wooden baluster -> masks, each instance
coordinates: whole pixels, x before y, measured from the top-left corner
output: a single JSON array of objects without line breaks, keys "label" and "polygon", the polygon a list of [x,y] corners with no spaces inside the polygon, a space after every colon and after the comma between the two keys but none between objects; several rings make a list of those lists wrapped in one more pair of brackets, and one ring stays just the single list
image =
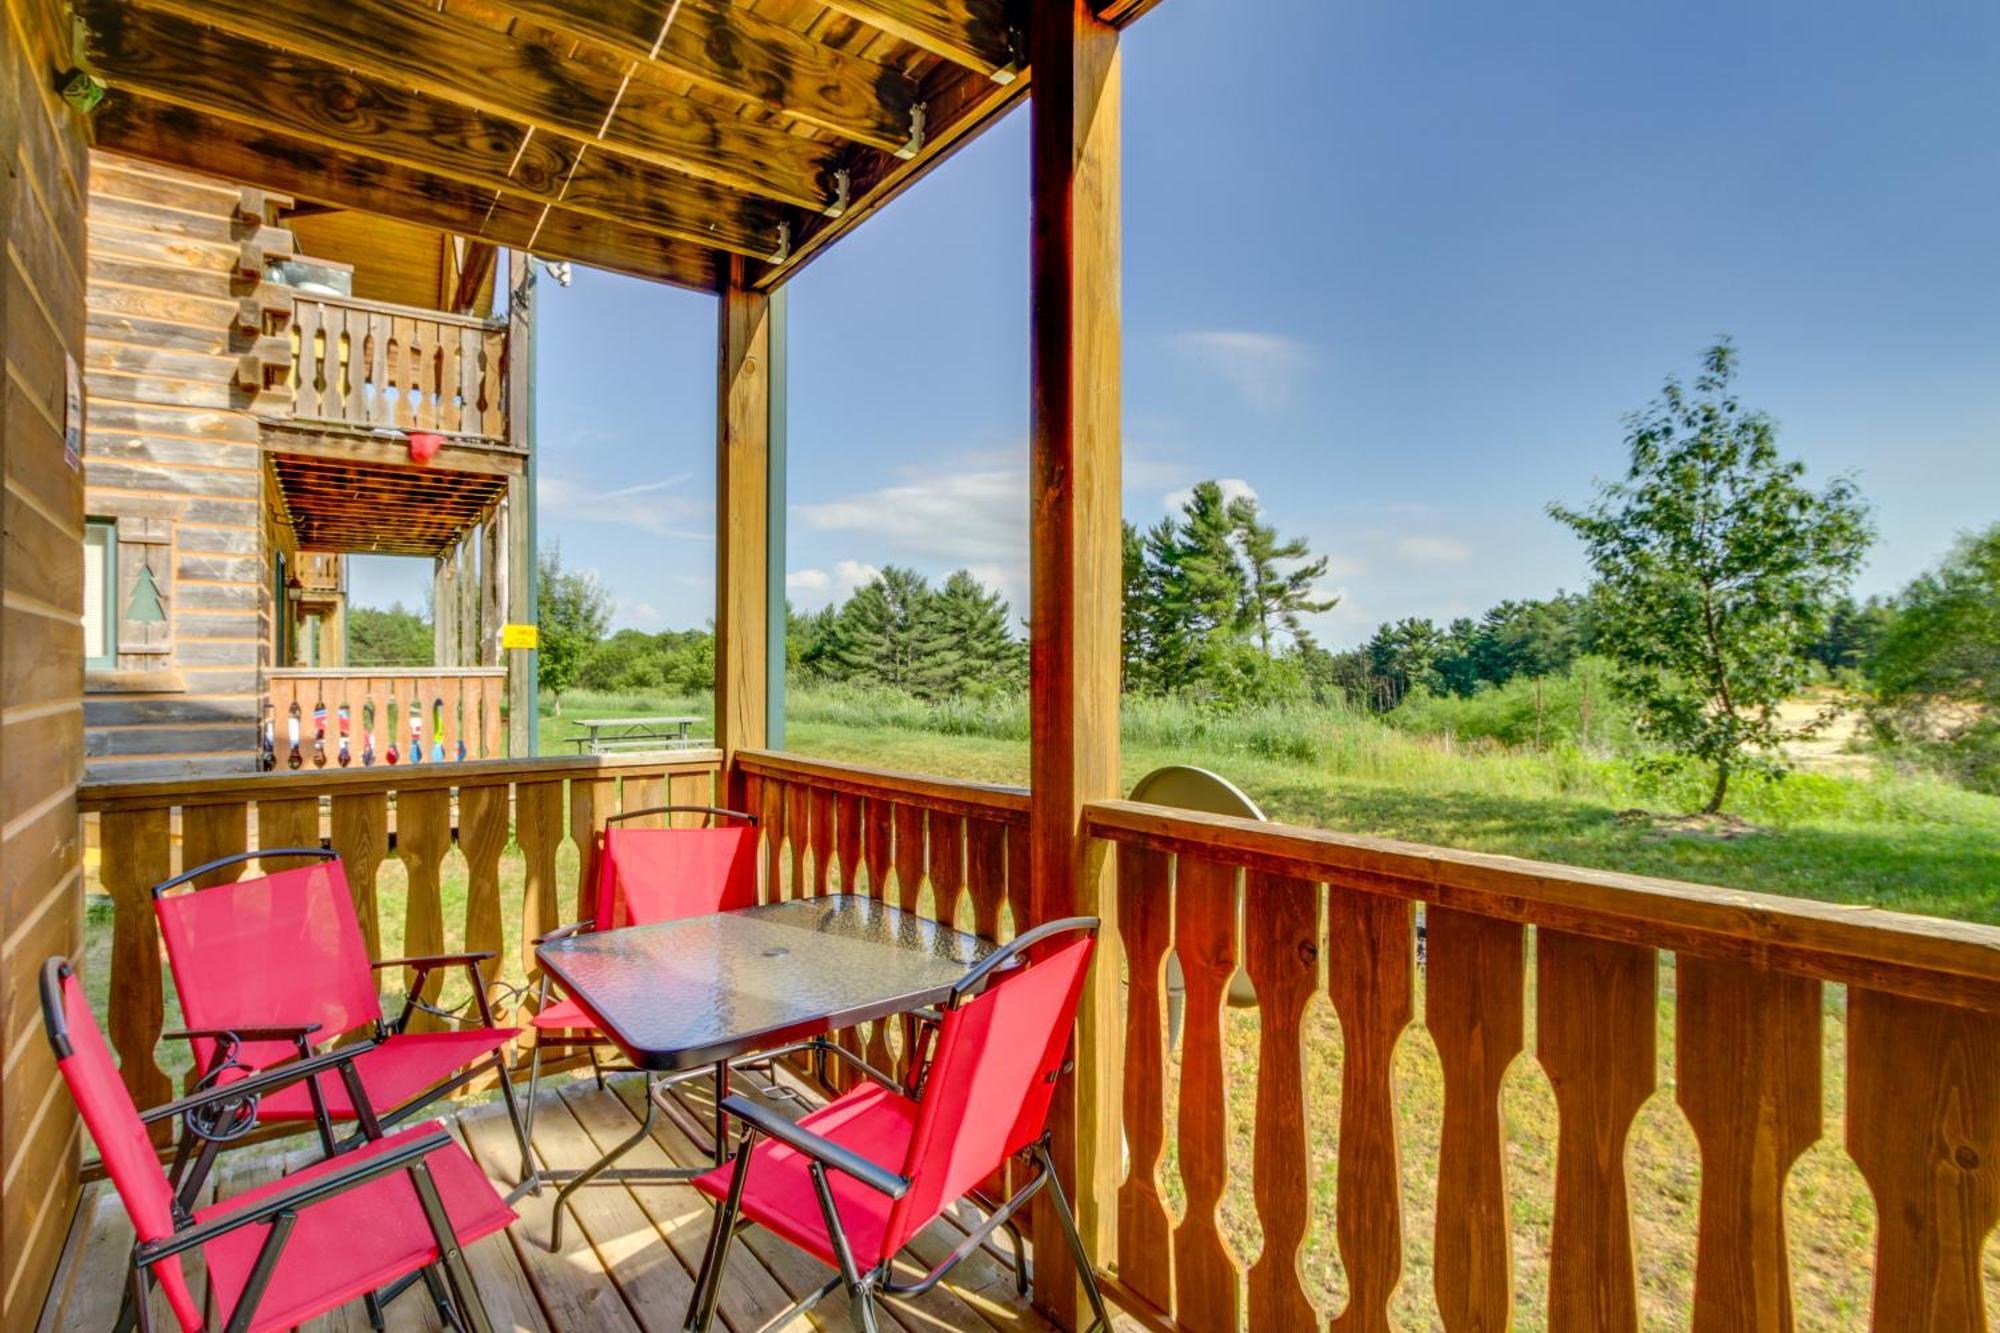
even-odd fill
[{"label": "wooden baluster", "polygon": [[1241,1267],[1220,1230],[1219,1205],[1228,1180],[1227,1080],[1223,1060],[1223,1013],[1226,994],[1236,967],[1236,871],[1233,866],[1184,855],[1178,861],[1174,938],[1187,983],[1178,1133],[1181,1171],[1186,1191],[1186,1213],[1174,1234],[1176,1320],[1193,1333],[1235,1333],[1241,1316]]},{"label": "wooden baluster", "polygon": [[759,786],[760,819],[765,831],[765,902],[783,901],[785,897],[784,876],[785,841],[788,834],[786,784],[765,778]]},{"label": "wooden baluster", "polygon": [[464,734],[462,677],[452,673],[438,681],[438,695],[443,701],[443,721],[435,741],[443,748],[445,761],[456,760],[458,742]]},{"label": "wooden baluster", "polygon": [[894,859],[896,884],[895,901],[904,911],[915,912],[925,876],[927,852],[924,809],[919,806],[899,804],[894,807]]},{"label": "wooden baluster", "polygon": [[1013,933],[1017,934],[1034,924],[1030,901],[1030,849],[1027,823],[1023,822],[1008,825],[1006,862],[1007,866],[1007,899],[1013,922]]},{"label": "wooden baluster", "polygon": [[516,835],[524,864],[524,898],[519,961],[521,972],[529,983],[527,1014],[532,1009],[536,984],[542,972],[535,956],[536,941],[565,922],[560,910],[556,860],[563,833],[563,785],[561,781],[523,782],[514,787]]},{"label": "wooden baluster", "polygon": [[508,758],[507,737],[501,714],[501,702],[505,686],[504,678],[488,676],[482,681],[482,758]]},{"label": "wooden baluster", "polygon": [[[174,1097],[172,1083],[156,1062],[156,1047],[165,1021],[159,938],[150,889],[173,874],[169,809],[104,811],[100,825],[102,856],[100,876],[112,900],[114,911],[107,1024],[111,1046],[118,1052],[121,1078],[141,1108],[159,1105]],[[152,1127],[155,1143],[170,1142],[173,1126],[165,1123]]]},{"label": "wooden baluster", "polygon": [[1616,1333],[1637,1328],[1636,1276],[1624,1152],[1632,1121],[1654,1089],[1656,1076],[1657,956],[1655,951],[1543,928],[1537,931],[1537,1056],[1551,1082],[1558,1110],[1558,1148],[1549,1286],[1550,1333]]},{"label": "wooden baluster", "polygon": [[[445,941],[441,891],[442,863],[451,846],[451,802],[448,788],[399,791],[397,805],[397,844],[406,869],[408,887],[404,939],[404,956],[423,956],[444,953]],[[446,973],[434,970],[425,982],[421,998],[434,1005],[442,988]],[[419,1010],[411,1019],[411,1031],[436,1031],[444,1025],[435,1017]],[[405,976],[405,988],[414,983],[414,971]]]},{"label": "wooden baluster", "polygon": [[1701,1148],[1701,1195],[1692,1328],[1698,1333],[1745,1329],[1789,1333],[1793,1317],[1784,1216],[1784,1186],[1791,1165],[1821,1136],[1821,987],[1817,981],[1741,964],[1681,956],[1677,967],[1676,1093]]},{"label": "wooden baluster", "polygon": [[391,325],[384,313],[371,311],[368,320],[369,350],[367,420],[370,425],[390,425],[393,419],[388,388],[388,351],[391,338]]},{"label": "wooden baluster", "polygon": [[322,320],[323,307],[316,301],[300,299],[295,302],[292,334],[294,349],[294,415],[302,419],[314,419],[319,416],[318,363],[316,340]]},{"label": "wooden baluster", "polygon": [[1504,1167],[1505,1132],[1501,1100],[1505,1072],[1524,1047],[1524,937],[1518,924],[1433,906],[1427,909],[1426,1021],[1439,1055],[1444,1091],[1435,1233],[1435,1292],[1447,1331],[1507,1329],[1513,1313],[1512,1233]]},{"label": "wooden baluster", "polygon": [[597,909],[597,870],[605,821],[616,809],[616,785],[609,779],[579,779],[569,783],[570,835],[579,851],[579,870],[576,909],[561,917],[568,922],[593,917]]},{"label": "wooden baluster", "polygon": [[[866,868],[868,895],[881,900],[890,900],[889,883],[892,836],[892,805],[880,798],[868,797],[863,807],[862,824],[863,861]],[[863,1048],[863,1057],[879,1071],[892,1072],[892,1053],[887,1040],[888,1020],[870,1023]]]},{"label": "wooden baluster", "polygon": [[1403,1236],[1401,1223],[1399,1153],[1393,1084],[1394,1049],[1414,1009],[1414,934],[1410,902],[1331,885],[1328,904],[1328,988],[1344,1039],[1338,1164],[1336,1234],[1349,1285],[1349,1304],[1332,1320],[1335,1333],[1373,1333],[1391,1328],[1387,1310],[1401,1279]]},{"label": "wooden baluster", "polygon": [[[620,811],[632,811],[665,806],[667,789],[664,774],[626,777],[622,783]],[[637,829],[663,829],[667,827],[667,817],[660,815],[650,815],[624,822],[618,827]]]},{"label": "wooden baluster", "polygon": [[344,409],[344,395],[342,385],[341,339],[343,309],[327,305],[322,308],[320,335],[318,342],[320,390],[319,416],[327,420],[340,420]]},{"label": "wooden baluster", "polygon": [[398,428],[407,430],[419,428],[418,401],[421,395],[421,360],[424,350],[419,344],[419,335],[417,322],[406,316],[393,316],[393,326],[401,355],[398,370],[394,423]]},{"label": "wooden baluster", "polygon": [[836,797],[836,826],[834,855],[838,868],[838,888],[844,894],[858,893],[861,880],[862,802],[860,797],[842,794]]},{"label": "wooden baluster", "polygon": [[1849,990],[1847,1148],[1873,1192],[1878,1219],[1872,1328],[1921,1333],[1985,1328],[1984,1244],[2000,1217],[2000,1015],[1857,988]]},{"label": "wooden baluster", "polygon": [[[247,803],[238,801],[214,805],[185,806],[182,810],[182,864],[185,871],[213,860],[247,850]],[[198,889],[238,880],[243,876],[247,863],[237,863],[193,880]]]},{"label": "wooden baluster", "polygon": [[[838,867],[838,889],[843,894],[859,893],[861,884],[862,828],[863,821],[861,797],[843,794],[835,798],[836,822],[833,853]],[[862,1080],[845,1062],[830,1060],[827,1065],[834,1091],[845,1091]],[[863,1034],[859,1028],[849,1027],[837,1033],[838,1044],[852,1053],[865,1058]]]},{"label": "wooden baluster", "polygon": [[[281,800],[261,800],[256,804],[258,848],[310,848],[320,846],[320,810],[317,796]],[[307,858],[295,857],[259,857],[257,873],[265,875],[311,863]],[[311,742],[310,728],[311,720],[309,716],[304,721],[307,729],[301,746],[309,749]]]},{"label": "wooden baluster", "polygon": [[504,389],[505,375],[506,333],[503,329],[487,329],[484,340],[485,355],[482,370],[482,405],[483,411],[481,433],[490,438],[501,439],[506,436]]},{"label": "wooden baluster", "polygon": [[343,389],[340,419],[347,423],[361,424],[367,421],[366,384],[366,338],[368,317],[365,312],[344,308],[341,312],[341,325],[343,337],[342,360]]},{"label": "wooden baluster", "polygon": [[1165,1008],[1165,971],[1174,929],[1170,854],[1138,845],[1122,845],[1117,850],[1118,921],[1130,979],[1127,999],[1123,1115],[1129,1153],[1129,1172],[1118,1193],[1118,1248],[1121,1277],[1135,1292],[1163,1312],[1174,1311],[1172,1221],[1161,1196],[1158,1177],[1166,1142],[1166,1071],[1169,1060]]},{"label": "wooden baluster", "polygon": [[454,429],[469,434],[481,434],[480,386],[481,382],[480,358],[481,346],[481,330],[475,326],[464,326],[459,329],[459,409]]},{"label": "wooden baluster", "polygon": [[1006,826],[996,821],[973,818],[966,822],[966,890],[972,905],[973,933],[989,940],[997,940],[1000,932],[1001,909],[1006,899]]},{"label": "wooden baluster", "polygon": [[341,793],[333,796],[331,820],[332,847],[341,857],[358,918],[371,958],[382,958],[378,889],[379,868],[388,851],[388,797],[386,791]]},{"label": "wooden baluster", "polygon": [[[668,780],[670,802],[675,805],[688,806],[711,806],[715,804],[712,774],[705,772],[671,774]],[[687,828],[703,827],[708,818],[700,813],[683,813],[672,816],[672,827]]]},{"label": "wooden baluster", "polygon": [[832,791],[820,787],[811,793],[812,893],[816,896],[823,896],[830,892],[831,861],[834,838],[835,800]]},{"label": "wooden baluster", "polygon": [[409,375],[410,354],[406,333],[399,320],[388,316],[389,342],[386,353],[380,424],[398,429],[406,425],[406,397]]},{"label": "wooden baluster", "polygon": [[1259,998],[1260,1031],[1253,1176],[1254,1195],[1264,1238],[1261,1254],[1248,1273],[1248,1316],[1250,1329],[1318,1329],[1321,1321],[1305,1290],[1298,1261],[1310,1221],[1309,1143],[1306,1124],[1304,1017],[1319,980],[1319,890],[1314,882],[1251,871],[1246,875],[1244,965]]},{"label": "wooden baluster", "polygon": [[928,821],[930,848],[928,871],[935,901],[935,919],[948,926],[956,926],[965,879],[965,819],[957,815],[933,810]]},{"label": "wooden baluster", "polygon": [[811,890],[808,874],[807,859],[810,837],[811,790],[802,784],[791,784],[787,793],[786,819],[789,839],[790,895],[795,898],[808,896]]},{"label": "wooden baluster", "polygon": [[500,860],[509,840],[510,787],[505,782],[459,789],[459,844],[467,863],[468,885],[465,930],[465,949],[470,952],[491,952],[497,957],[483,966],[490,1000],[496,999],[501,986],[503,927],[500,882]]}]

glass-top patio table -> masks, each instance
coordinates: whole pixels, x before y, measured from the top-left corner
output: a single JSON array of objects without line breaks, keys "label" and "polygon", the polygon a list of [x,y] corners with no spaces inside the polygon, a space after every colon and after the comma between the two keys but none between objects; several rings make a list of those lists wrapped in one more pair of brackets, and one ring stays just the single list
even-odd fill
[{"label": "glass-top patio table", "polygon": [[[564,1201],[648,1136],[661,1085],[710,1070],[715,1080],[717,1108],[713,1152],[718,1164],[727,1159],[726,1118],[720,1109],[731,1060],[752,1053],[778,1054],[803,1048],[854,1058],[823,1040],[826,1033],[944,1001],[953,983],[996,945],[869,897],[834,894],[697,917],[573,936],[539,946],[537,960],[630,1062],[652,1079],[639,1131],[562,1185],[553,1213],[551,1245],[559,1249]],[[619,1173],[653,1180],[691,1178],[706,1167]]]}]

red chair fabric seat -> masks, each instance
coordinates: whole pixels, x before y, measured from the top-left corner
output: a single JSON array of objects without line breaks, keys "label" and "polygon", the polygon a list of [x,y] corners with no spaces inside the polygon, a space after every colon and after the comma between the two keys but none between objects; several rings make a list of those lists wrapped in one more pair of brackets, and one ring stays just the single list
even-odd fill
[{"label": "red chair fabric seat", "polygon": [[[477,1028],[392,1035],[353,1062],[371,1104],[378,1109],[399,1107],[515,1038],[519,1030]],[[259,1120],[282,1121],[310,1121],[315,1117],[307,1083],[303,1080],[267,1095],[259,1105]],[[336,1074],[321,1074],[317,1079],[331,1117],[337,1121],[356,1118],[345,1081]]]},{"label": "red chair fabric seat", "polygon": [[595,1023],[573,999],[562,998],[551,1001],[531,1018],[532,1026],[540,1031],[596,1031]]},{"label": "red chair fabric seat", "polygon": [[[253,1330],[286,1329],[376,1289],[438,1258],[438,1249],[407,1171],[397,1171],[303,1209],[250,1325]],[[459,1242],[464,1246],[507,1227],[515,1217],[462,1147],[452,1143],[424,1157]],[[266,1223],[227,1233],[203,1247],[217,1327],[228,1322],[269,1231]],[[418,1125],[203,1209],[196,1214],[198,1224],[238,1212],[264,1198],[393,1150],[401,1142],[439,1129],[435,1122]]]},{"label": "red chair fabric seat", "polygon": [[[831,1266],[839,1265],[808,1170],[811,1158],[786,1145],[766,1138],[754,1147],[741,1210],[747,1217]],[[859,1087],[800,1120],[800,1126],[893,1171],[905,1163],[917,1121],[919,1103],[872,1082]],[[856,1263],[866,1270],[887,1258],[894,1248],[885,1246],[894,1201],[839,1171],[828,1171],[828,1178]],[[717,1200],[726,1199],[736,1166],[729,1162],[694,1180],[695,1188]]]}]

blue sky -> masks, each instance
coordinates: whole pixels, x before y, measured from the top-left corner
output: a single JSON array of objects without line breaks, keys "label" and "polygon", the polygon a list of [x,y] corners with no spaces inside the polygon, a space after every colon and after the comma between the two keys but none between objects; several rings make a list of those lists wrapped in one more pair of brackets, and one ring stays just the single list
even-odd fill
[{"label": "blue sky", "polygon": [[[1169,0],[1125,36],[1125,512],[1143,525],[1195,479],[1222,477],[1252,488],[1278,523],[1333,559],[1325,587],[1343,599],[1314,629],[1336,647],[1406,613],[1444,618],[1585,582],[1576,542],[1542,512],[1623,467],[1621,420],[1722,332],[1742,349],[1744,398],[1779,419],[1781,445],[1819,476],[1855,472],[1882,530],[1860,591],[1890,591],[1941,556],[1956,532],[2000,517],[2000,7],[1984,4],[1442,4],[1411,0],[1259,0],[1260,22],[1240,23],[1241,0]],[[961,564],[1000,584],[1025,614],[1027,261],[1026,112],[998,126],[806,270],[791,286],[790,589],[800,606],[820,606],[890,561],[940,576]],[[655,628],[703,623],[713,603],[714,300],[582,270],[568,291],[544,282],[540,383],[541,532],[614,591],[618,624]],[[418,599],[427,575],[377,560],[355,571],[359,600]]]}]

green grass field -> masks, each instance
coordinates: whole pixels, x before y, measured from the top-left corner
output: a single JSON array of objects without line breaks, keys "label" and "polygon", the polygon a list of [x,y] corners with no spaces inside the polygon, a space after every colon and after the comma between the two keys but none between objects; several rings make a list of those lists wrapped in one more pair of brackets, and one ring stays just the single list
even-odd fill
[{"label": "green grass field", "polygon": [[[1745,783],[1735,808],[1750,827],[1737,836],[1667,832],[1631,810],[1687,810],[1697,783],[1644,780],[1627,760],[1563,745],[1539,753],[1397,729],[1353,715],[1256,713],[1217,720],[1163,706],[1128,708],[1121,765],[1126,785],[1165,762],[1199,762],[1239,782],[1274,818],[1318,827],[2000,923],[2000,802],[1919,778],[1795,775],[1778,783]],[[1824,1137],[1794,1168],[1786,1193],[1800,1329],[1854,1328],[1866,1320],[1876,1216],[1864,1182],[1844,1150],[1845,995],[1837,986],[1826,993]],[[1026,717],[1018,701],[944,710],[847,694],[803,692],[793,697],[786,748],[881,767],[1006,782],[1026,779]],[[1662,961],[1658,1089],[1638,1119],[1627,1151],[1646,1327],[1687,1326],[1701,1160],[1691,1131],[1673,1099],[1673,960]],[[1517,1282],[1517,1328],[1543,1328],[1557,1125],[1551,1086],[1533,1057],[1533,1034],[1509,1075],[1504,1101]],[[1418,1012],[1397,1053],[1406,1274],[1395,1307],[1402,1328],[1440,1328],[1432,1295],[1431,1238],[1442,1101],[1440,1066],[1422,1022],[1420,977]],[[1307,1164],[1315,1213],[1302,1267],[1325,1312],[1340,1309],[1346,1288],[1333,1231],[1341,1056],[1339,1025],[1323,996],[1310,1011],[1306,1070],[1314,1149]],[[1228,1014],[1232,1187],[1221,1208],[1226,1235],[1246,1268],[1262,1246],[1250,1195],[1257,1030],[1255,1011]],[[563,719],[541,719],[543,753],[569,753],[567,717],[709,712],[707,699],[573,695]],[[399,861],[389,860],[378,881],[385,952],[400,951],[405,883]],[[447,946],[462,944],[466,881],[456,848],[444,868]],[[511,853],[501,866],[505,940],[520,940],[521,864]],[[92,980],[102,985],[110,937],[108,903],[91,907]],[[2000,1252],[1988,1246],[1988,1318],[2000,1322]],[[565,847],[559,869],[565,893],[574,893],[575,855]],[[1172,1205],[1182,1193],[1171,1153],[1161,1175]],[[163,1047],[161,1061],[178,1074],[185,1055]],[[170,997],[166,1026],[179,1021]]]}]

